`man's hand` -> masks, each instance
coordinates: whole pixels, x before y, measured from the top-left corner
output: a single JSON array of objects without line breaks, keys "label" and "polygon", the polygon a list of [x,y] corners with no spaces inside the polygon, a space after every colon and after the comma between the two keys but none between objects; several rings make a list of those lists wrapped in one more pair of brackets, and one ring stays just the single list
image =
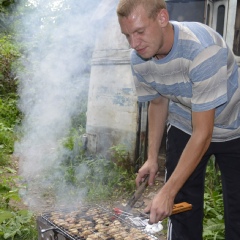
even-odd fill
[{"label": "man's hand", "polygon": [[161,221],[165,218],[171,215],[173,209],[174,201],[174,197],[171,197],[166,189],[163,187],[155,196],[152,201],[144,210],[144,212],[149,213],[150,213],[150,216],[149,221],[151,224],[156,223],[159,221]]},{"label": "man's hand", "polygon": [[136,178],[136,185],[139,186],[142,181],[143,181],[147,174],[148,175],[149,175],[148,185],[152,186],[154,183],[155,178],[158,171],[158,164],[157,160],[154,160],[148,159],[140,169]]}]

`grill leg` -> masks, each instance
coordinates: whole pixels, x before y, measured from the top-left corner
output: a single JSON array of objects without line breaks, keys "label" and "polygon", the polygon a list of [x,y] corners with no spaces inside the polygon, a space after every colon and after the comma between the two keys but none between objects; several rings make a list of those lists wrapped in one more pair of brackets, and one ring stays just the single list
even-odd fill
[{"label": "grill leg", "polygon": [[[57,232],[53,230],[51,230],[51,226],[42,218],[40,217],[37,218],[38,235],[38,240],[69,240],[66,237]],[[46,230],[48,231],[41,232],[41,230]],[[50,227],[50,230],[47,229],[49,229]]]}]

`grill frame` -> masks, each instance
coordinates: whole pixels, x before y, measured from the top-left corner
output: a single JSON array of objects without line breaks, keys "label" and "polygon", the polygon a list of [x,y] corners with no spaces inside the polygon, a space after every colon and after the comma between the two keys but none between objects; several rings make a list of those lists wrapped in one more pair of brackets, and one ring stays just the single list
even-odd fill
[{"label": "grill frame", "polygon": [[[39,240],[45,239],[47,240],[63,239],[70,240],[85,240],[88,238],[74,235],[69,232],[69,229],[65,229],[64,227],[60,226],[53,222],[50,218],[51,217],[53,213],[66,214],[70,214],[73,212],[78,212],[76,211],[72,211],[69,209],[65,209],[61,210],[44,213],[38,217]],[[89,206],[81,206],[80,209],[83,208],[87,208],[88,210],[95,209],[102,211],[101,213],[106,214],[110,218],[120,221],[123,226],[128,228],[129,230],[132,229],[137,229],[137,230],[142,232],[142,234],[147,236],[149,240],[150,239],[153,240],[157,240],[160,235],[156,236],[156,234],[151,234],[144,231],[144,227],[140,227],[135,225],[129,220],[116,214],[112,211],[107,208],[97,205],[91,205],[93,206],[87,205]],[[85,215],[81,215],[83,216],[78,219],[86,219],[90,217],[92,216]],[[44,223],[46,227],[45,229],[41,228],[40,230],[40,222]],[[48,235],[47,234],[52,236],[50,238],[46,237],[44,239],[44,235]],[[99,236],[98,239],[104,239],[103,237]],[[80,216],[81,214],[81,209],[79,212]],[[93,230],[92,234],[96,233]]]}]

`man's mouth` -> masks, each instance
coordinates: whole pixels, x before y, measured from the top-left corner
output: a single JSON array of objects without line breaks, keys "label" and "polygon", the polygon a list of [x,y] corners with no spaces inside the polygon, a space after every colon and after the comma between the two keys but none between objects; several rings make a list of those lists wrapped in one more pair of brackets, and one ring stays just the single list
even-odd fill
[{"label": "man's mouth", "polygon": [[146,47],[140,49],[136,49],[136,51],[139,52],[137,53],[141,55],[142,54],[146,51]]}]

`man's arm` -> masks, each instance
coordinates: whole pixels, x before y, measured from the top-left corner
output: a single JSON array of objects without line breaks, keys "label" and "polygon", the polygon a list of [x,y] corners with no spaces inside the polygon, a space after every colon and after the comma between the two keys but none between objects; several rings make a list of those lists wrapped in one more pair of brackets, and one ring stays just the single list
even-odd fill
[{"label": "man's arm", "polygon": [[168,106],[169,100],[161,96],[160,97],[151,101],[149,106],[148,113],[148,127],[149,131],[148,140],[149,144],[148,145],[148,159],[139,171],[136,180],[137,187],[146,174],[150,174],[148,184],[151,185],[153,184],[156,173],[158,170],[158,154],[161,142],[165,127],[168,111]]},{"label": "man's arm", "polygon": [[193,112],[192,115],[193,132],[181,156],[178,164],[176,168],[169,179],[159,192],[157,193],[152,202],[151,205],[146,208],[145,211],[150,211],[150,222],[153,223],[163,219],[171,214],[175,197],[178,192],[193,172],[201,160],[204,154],[207,150],[210,144],[212,138],[212,134],[214,125],[214,121],[215,109],[203,112]]}]

